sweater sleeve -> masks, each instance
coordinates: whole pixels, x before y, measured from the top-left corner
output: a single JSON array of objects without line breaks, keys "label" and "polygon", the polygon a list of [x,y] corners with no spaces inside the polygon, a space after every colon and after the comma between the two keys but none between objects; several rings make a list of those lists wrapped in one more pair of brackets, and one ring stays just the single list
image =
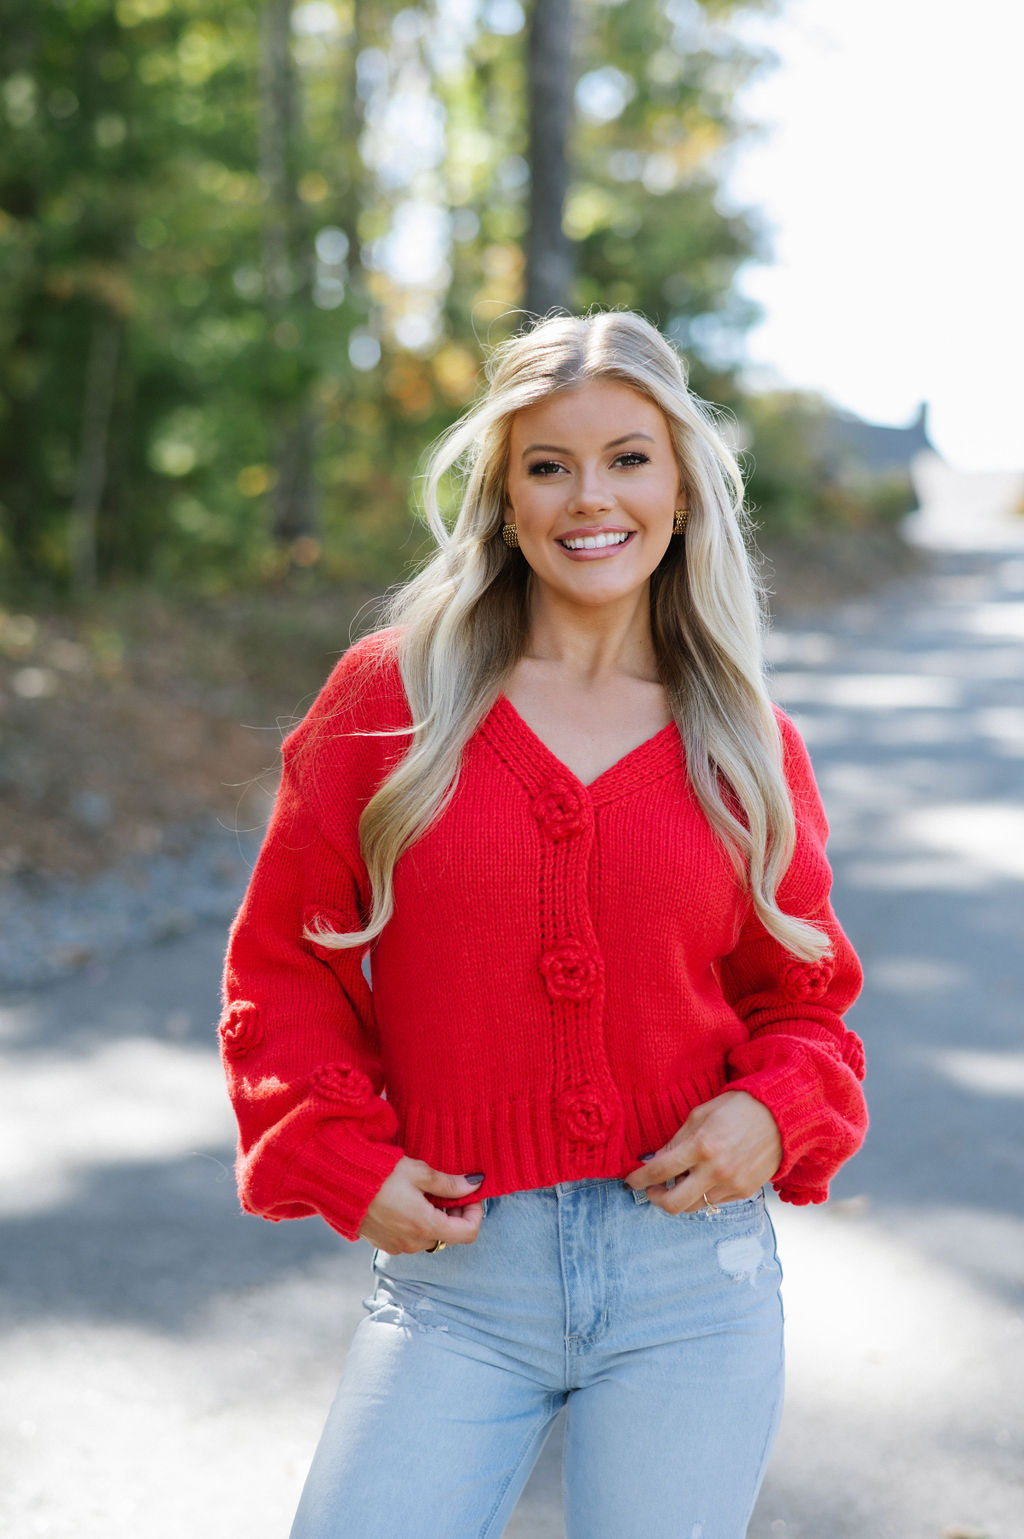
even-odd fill
[{"label": "sweater sleeve", "polygon": [[750,913],[732,953],[721,964],[725,996],[745,1024],[749,1037],[727,1055],[731,1088],[746,1091],[770,1109],[780,1130],[784,1157],[772,1182],[782,1199],[797,1204],[826,1201],[831,1177],[861,1145],[867,1128],[867,1111],[860,1083],[865,1075],[861,1040],[844,1026],[842,1017],[860,992],[862,972],[853,948],[837,922],[830,901],[831,874],[825,854],[828,827],[805,746],[792,723],[779,712],[788,778],[797,824],[797,848],[777,896],[785,912],[808,920],[828,935],[832,949],[816,964],[796,958],[768,933],[756,915]]},{"label": "sweater sleeve", "polygon": [[243,1208],[272,1220],[319,1214],[345,1238],[356,1239],[369,1204],[404,1152],[395,1142],[398,1120],[382,1094],[384,1082],[372,995],[361,968],[366,948],[330,949],[304,937],[305,929],[351,931],[362,928],[369,895],[365,872],[357,858],[327,840],[287,765],[274,812],[249,888],[231,932],[224,979],[224,1008],[219,1029],[223,1062],[239,1129],[237,1179]]}]

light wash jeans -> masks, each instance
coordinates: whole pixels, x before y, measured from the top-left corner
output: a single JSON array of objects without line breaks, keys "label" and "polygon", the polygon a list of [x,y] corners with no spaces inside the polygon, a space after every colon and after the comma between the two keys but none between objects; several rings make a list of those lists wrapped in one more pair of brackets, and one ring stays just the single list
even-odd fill
[{"label": "light wash jeans", "polygon": [[489,1199],[477,1242],[430,1255],[373,1255],[377,1285],[353,1344],[295,1519],[291,1539],[492,1539],[502,1533],[558,1410],[567,1404],[564,1474],[566,1532],[570,1539],[743,1539],[782,1411],[783,1364],[780,1271],[763,1196],[723,1206],[719,1214],[668,1215],[617,1181],[587,1180]]}]

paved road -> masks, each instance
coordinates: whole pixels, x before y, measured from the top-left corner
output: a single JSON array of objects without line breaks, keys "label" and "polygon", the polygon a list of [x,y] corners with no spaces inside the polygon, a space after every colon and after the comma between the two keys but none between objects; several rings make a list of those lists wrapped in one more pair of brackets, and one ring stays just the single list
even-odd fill
[{"label": "paved road", "polygon": [[[865,959],[869,982],[854,1021],[869,1045],[873,1135],[824,1210],[775,1210],[786,1274],[791,1386],[780,1445],[751,1530],[751,1539],[1015,1539],[1024,1537],[1024,1155],[1021,1111],[1024,1098],[1024,550],[991,549],[939,553],[934,573],[788,628],[774,640],[777,694],[797,716],[810,742],[832,820],[839,911]],[[0,1530],[14,1539],[282,1539],[365,1292],[368,1255],[314,1222],[269,1226],[238,1214],[229,1172],[233,1139],[210,1035],[223,935],[212,928],[0,1007],[5,1112],[0,1153]],[[557,1431],[508,1531],[516,1539],[558,1539]]]}]

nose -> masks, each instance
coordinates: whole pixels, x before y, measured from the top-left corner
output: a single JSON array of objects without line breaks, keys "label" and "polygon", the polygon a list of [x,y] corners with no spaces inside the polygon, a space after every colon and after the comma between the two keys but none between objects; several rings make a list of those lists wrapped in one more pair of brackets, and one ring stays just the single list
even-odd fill
[{"label": "nose", "polygon": [[591,516],[608,511],[614,502],[614,496],[599,468],[595,467],[582,467],[573,487],[571,513]]}]

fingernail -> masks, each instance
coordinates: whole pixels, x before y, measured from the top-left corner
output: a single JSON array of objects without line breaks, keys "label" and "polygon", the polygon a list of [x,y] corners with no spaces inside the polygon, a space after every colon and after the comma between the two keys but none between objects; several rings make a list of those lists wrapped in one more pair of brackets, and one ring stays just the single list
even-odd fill
[{"label": "fingernail", "polygon": [[639,1157],[641,1162],[645,1163],[655,1159],[655,1153],[650,1153],[644,1154]]},{"label": "fingernail", "polygon": [[485,1180],[485,1173],[466,1174],[464,1178],[473,1186],[478,1186]]}]

